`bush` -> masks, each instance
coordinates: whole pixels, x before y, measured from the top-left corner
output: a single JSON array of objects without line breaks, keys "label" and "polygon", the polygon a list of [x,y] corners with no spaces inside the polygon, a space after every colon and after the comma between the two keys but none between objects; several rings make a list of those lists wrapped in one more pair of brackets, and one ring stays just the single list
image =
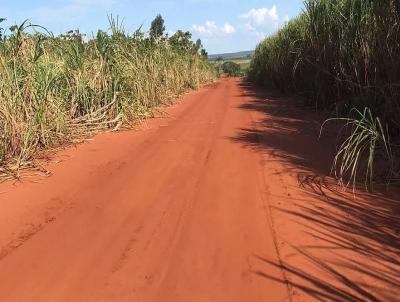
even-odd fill
[{"label": "bush", "polygon": [[240,65],[233,62],[231,62],[227,61],[229,62],[224,62],[222,66],[223,73],[227,74],[227,75],[232,77],[236,77],[241,75],[241,69]]}]

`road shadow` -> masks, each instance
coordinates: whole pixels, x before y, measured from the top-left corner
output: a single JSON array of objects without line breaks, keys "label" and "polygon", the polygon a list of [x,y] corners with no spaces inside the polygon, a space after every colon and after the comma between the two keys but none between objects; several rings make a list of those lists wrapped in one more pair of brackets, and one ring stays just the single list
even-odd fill
[{"label": "road shadow", "polygon": [[[318,139],[320,127],[324,117],[303,107],[293,99],[256,87],[243,81],[240,85],[242,92],[240,96],[249,100],[238,108],[254,113],[254,124],[247,128],[239,129],[236,135],[230,139],[246,148],[251,148],[265,152],[269,158],[282,163],[282,170],[276,173],[288,173],[297,178],[297,188],[292,188],[302,194],[295,194],[291,197],[273,196],[283,202],[283,206],[272,204],[273,217],[291,225],[296,234],[283,239],[285,248],[279,263],[267,259],[261,255],[256,255],[266,269],[252,271],[258,276],[289,285],[294,294],[301,293],[307,300],[348,302],[363,301],[400,301],[400,195],[398,189],[388,192],[384,187],[380,188],[373,194],[360,191],[355,195],[339,188],[334,180],[329,177],[336,141],[335,129],[329,129],[322,138]],[[268,275],[268,266],[279,267],[287,278]],[[278,238],[282,230],[276,229]]]},{"label": "road shadow", "polygon": [[[320,174],[329,174],[332,163],[332,159],[335,152],[335,147],[336,135],[332,129],[328,128],[325,129],[322,136],[320,136],[321,125],[325,119],[323,115],[314,113],[311,108],[307,110],[302,100],[281,95],[277,92],[271,92],[259,87],[255,87],[244,81],[240,84],[242,93],[239,95],[250,100],[246,103],[241,105],[239,109],[258,113],[259,117],[255,123],[251,127],[239,129],[237,135],[231,139],[237,142],[241,143],[245,146],[274,152],[275,159],[290,163],[296,166],[304,167]],[[303,143],[306,137],[307,144]]]}]

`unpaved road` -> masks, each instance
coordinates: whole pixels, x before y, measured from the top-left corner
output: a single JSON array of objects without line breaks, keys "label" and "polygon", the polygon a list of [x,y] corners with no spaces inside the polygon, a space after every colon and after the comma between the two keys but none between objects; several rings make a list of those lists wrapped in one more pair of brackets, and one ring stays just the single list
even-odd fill
[{"label": "unpaved road", "polygon": [[[265,301],[266,295],[273,301],[284,301],[288,294],[285,286],[265,281],[250,273],[257,265],[254,254],[277,259],[273,236],[265,206],[265,193],[259,155],[230,140],[240,127],[247,126],[252,122],[251,114],[238,108],[244,102],[236,81],[227,80],[190,94],[182,103],[168,112],[170,118],[150,121],[143,131],[121,133],[114,136],[105,136],[72,152],[71,159],[55,169],[54,176],[37,184],[18,185],[1,196],[1,203],[7,202],[10,208],[19,203],[35,204],[40,202],[47,210],[46,219],[26,234],[18,248],[9,251],[0,262],[0,301],[248,301]],[[282,272],[275,268],[274,274],[281,276]]]},{"label": "unpaved road", "polygon": [[[55,157],[62,162],[47,164],[53,175],[47,178],[25,179],[22,183],[6,182],[0,185],[0,301],[14,302],[39,301],[164,301],[217,302],[289,301],[392,301],[398,285],[397,263],[390,262],[398,256],[398,245],[393,243],[381,267],[377,254],[364,252],[380,247],[375,241],[368,246],[370,240],[379,240],[384,235],[354,232],[364,222],[374,220],[362,215],[353,219],[347,208],[342,224],[328,230],[317,221],[326,219],[328,227],[341,220],[341,209],[333,209],[334,203],[321,202],[325,183],[305,172],[327,165],[328,154],[314,153],[315,133],[296,131],[308,128],[297,119],[281,115],[281,109],[264,107],[268,100],[237,80],[225,79],[185,96],[178,104],[171,107],[160,117],[146,121],[135,130],[98,136],[92,141],[61,152]],[[343,250],[353,250],[339,257],[343,261],[348,258],[353,267],[360,261],[363,271],[347,267],[328,269],[339,263],[331,259]],[[338,229],[353,221],[345,236],[357,236],[357,240],[339,238]],[[317,261],[305,250],[305,246],[320,247]],[[347,243],[360,242],[360,253],[356,246],[342,247]],[[308,236],[311,230],[320,232],[319,236]],[[330,236],[324,245],[315,243]],[[306,223],[314,223],[306,232]],[[363,203],[358,212],[368,206]],[[322,218],[315,218],[319,210]]]}]

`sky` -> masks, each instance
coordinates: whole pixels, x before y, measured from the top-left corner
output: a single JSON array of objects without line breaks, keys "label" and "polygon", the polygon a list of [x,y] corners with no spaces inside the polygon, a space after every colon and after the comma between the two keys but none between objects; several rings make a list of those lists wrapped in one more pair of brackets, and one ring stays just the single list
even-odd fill
[{"label": "sky", "polygon": [[157,14],[161,14],[165,20],[167,30],[170,35],[179,29],[192,31],[194,39],[200,38],[204,46],[210,54],[215,54],[248,50],[252,50],[264,37],[273,33],[288,20],[296,16],[301,12],[303,5],[303,0],[185,0],[178,1],[168,0],[143,0],[139,1],[117,0],[16,0],[12,1],[0,0],[0,18],[7,18],[7,26],[20,23],[28,18],[33,24],[42,25],[55,34],[60,34],[72,29],[78,29],[82,32],[90,35],[99,29],[108,30],[108,16],[112,14],[123,20],[126,29],[133,32],[141,26],[147,32],[151,22]]}]

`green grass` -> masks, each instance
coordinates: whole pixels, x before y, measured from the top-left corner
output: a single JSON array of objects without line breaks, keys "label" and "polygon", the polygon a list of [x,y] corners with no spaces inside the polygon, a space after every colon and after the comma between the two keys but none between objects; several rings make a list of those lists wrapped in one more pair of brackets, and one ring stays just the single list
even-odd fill
[{"label": "green grass", "polygon": [[[363,155],[366,154],[365,173],[364,177],[366,190],[372,191],[374,180],[374,168],[375,156],[378,151],[379,146],[383,147],[384,153],[391,166],[392,154],[390,143],[387,136],[387,132],[383,127],[380,119],[372,114],[370,109],[365,108],[363,112],[353,108],[354,114],[354,118],[336,118],[325,121],[321,128],[321,133],[326,123],[332,121],[344,121],[343,132],[348,133],[347,137],[340,146],[334,160],[333,167],[334,172],[341,185],[347,187],[352,183],[354,192],[357,179],[357,175],[363,162]],[[393,171],[388,171],[388,176]]]},{"label": "green grass", "polygon": [[95,37],[87,41],[76,31],[56,38],[42,28],[25,23],[14,27],[0,39],[0,174],[9,173],[30,165],[38,151],[64,144],[99,130],[114,130],[129,126],[137,120],[147,117],[154,108],[181,94],[188,89],[193,89],[215,77],[215,70],[206,60],[199,55],[192,42],[181,45],[172,44],[166,39],[155,41],[147,38],[139,31],[131,35],[127,33],[117,19],[110,19],[110,29],[108,33],[99,31]]}]

